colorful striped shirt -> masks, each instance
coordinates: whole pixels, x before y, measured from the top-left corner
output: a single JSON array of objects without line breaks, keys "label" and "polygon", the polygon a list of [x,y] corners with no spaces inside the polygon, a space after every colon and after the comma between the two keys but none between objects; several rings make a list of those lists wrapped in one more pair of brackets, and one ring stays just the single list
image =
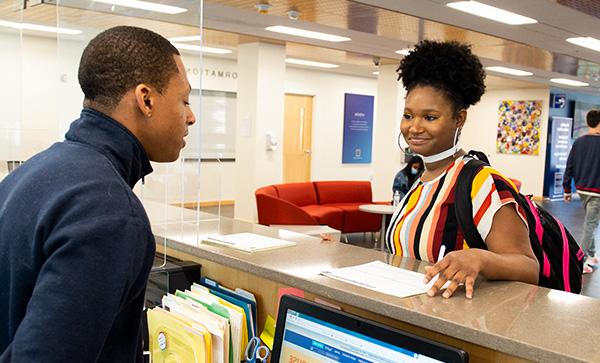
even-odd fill
[{"label": "colorful striped shirt", "polygon": [[[456,250],[466,249],[468,246],[457,224],[454,207],[454,187],[459,174],[465,164],[473,159],[469,156],[459,158],[434,180],[423,182],[419,179],[412,187],[402,200],[392,217],[391,222],[386,234],[386,243],[389,251],[393,254],[407,256],[429,262],[436,262],[438,254],[442,244],[446,245],[446,253]],[[509,188],[516,189],[513,183],[507,178],[494,169],[486,166],[477,173],[473,181],[471,196],[473,207],[473,221],[484,241],[491,229],[494,215],[503,205],[513,203],[523,221],[527,225],[525,215],[511,195]]]}]

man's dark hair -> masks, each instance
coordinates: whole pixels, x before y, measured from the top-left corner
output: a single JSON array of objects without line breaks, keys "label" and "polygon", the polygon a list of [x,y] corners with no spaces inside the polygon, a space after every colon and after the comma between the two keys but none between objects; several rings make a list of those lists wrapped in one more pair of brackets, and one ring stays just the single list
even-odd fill
[{"label": "man's dark hair", "polygon": [[587,113],[586,118],[587,124],[590,128],[594,128],[598,126],[600,123],[600,110],[592,110]]},{"label": "man's dark hair", "polygon": [[479,58],[472,54],[470,46],[454,41],[444,42],[425,40],[416,45],[414,49],[406,56],[402,60],[397,71],[399,75],[398,80],[402,79],[403,84],[408,93],[417,86],[430,86],[443,92],[451,103],[455,112],[475,104],[480,100],[485,91],[485,72]]},{"label": "man's dark hair", "polygon": [[126,92],[140,84],[145,83],[155,88],[160,93],[166,88],[170,78],[179,71],[172,55],[179,55],[179,51],[166,39],[158,34],[142,28],[127,26],[119,26],[104,31],[91,40],[82,54],[78,74],[79,83],[85,96],[84,105],[89,106],[95,105],[112,111],[117,105]]}]

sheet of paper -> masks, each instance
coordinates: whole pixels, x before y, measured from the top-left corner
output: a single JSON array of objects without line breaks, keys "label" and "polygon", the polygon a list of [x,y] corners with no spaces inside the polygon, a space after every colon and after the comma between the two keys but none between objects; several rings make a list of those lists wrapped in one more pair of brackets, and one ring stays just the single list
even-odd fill
[{"label": "sheet of paper", "polygon": [[[400,297],[406,297],[419,294],[426,293],[436,280],[435,278],[426,285],[423,281],[425,276],[424,274],[391,266],[381,261],[374,261],[369,263],[337,269],[330,271],[322,271],[322,275],[356,285],[379,292],[390,295]],[[445,283],[444,287],[448,286]]]},{"label": "sheet of paper", "polygon": [[238,234],[220,235],[210,236],[203,239],[203,243],[215,244],[240,250],[247,252],[252,252],[268,250],[296,245],[296,242],[282,240],[251,233],[236,233]]}]

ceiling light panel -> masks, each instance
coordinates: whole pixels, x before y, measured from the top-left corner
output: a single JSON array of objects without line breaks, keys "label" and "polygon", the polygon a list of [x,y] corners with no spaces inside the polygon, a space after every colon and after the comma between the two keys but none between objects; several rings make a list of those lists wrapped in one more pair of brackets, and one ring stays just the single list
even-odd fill
[{"label": "ceiling light panel", "polygon": [[0,20],[0,26],[12,28],[17,29],[32,30],[37,31],[55,33],[60,34],[75,35],[83,33],[79,30],[65,28],[57,27],[28,23],[22,23],[7,21]]},{"label": "ceiling light panel", "polygon": [[577,87],[582,87],[589,86],[589,84],[587,83],[575,80],[562,78],[554,78],[549,80],[551,81],[551,82],[559,84],[572,86]]},{"label": "ceiling light panel", "polygon": [[318,62],[306,60],[291,58],[286,58],[285,61],[287,63],[292,64],[309,66],[323,68],[335,68],[339,67],[339,65],[327,63]]},{"label": "ceiling light panel", "polygon": [[406,56],[410,54],[410,52],[414,49],[410,48],[406,48],[399,50],[395,51],[395,53],[400,54]]},{"label": "ceiling light panel", "polygon": [[284,26],[269,26],[264,29],[268,31],[291,35],[308,38],[315,39],[332,42],[340,42],[349,41],[352,39],[350,38],[331,34],[312,31],[296,28]]},{"label": "ceiling light panel", "polygon": [[525,71],[506,67],[498,66],[489,66],[491,67],[486,67],[485,69],[490,71],[495,72],[512,75],[517,76],[531,76],[534,74],[531,72]]},{"label": "ceiling light panel", "polygon": [[532,24],[537,23],[537,20],[492,6],[475,1],[458,1],[445,4],[447,6],[460,11],[510,25],[515,25]]},{"label": "ceiling light panel", "polygon": [[600,52],[600,40],[590,37],[573,37],[575,38],[570,38],[566,39],[567,42],[596,51]]},{"label": "ceiling light panel", "polygon": [[228,54],[232,53],[232,51],[228,49],[209,47],[196,45],[172,42],[173,46],[174,46],[179,49],[192,51],[205,53],[218,54]]},{"label": "ceiling light panel", "polygon": [[134,0],[94,0],[94,2],[102,3],[132,8],[157,12],[169,14],[177,14],[187,12],[187,9],[179,7],[155,3],[146,1]]},{"label": "ceiling light panel", "polygon": [[202,36],[198,35],[196,36],[185,36],[169,38],[168,40],[171,42],[187,42],[200,41],[202,40]]}]

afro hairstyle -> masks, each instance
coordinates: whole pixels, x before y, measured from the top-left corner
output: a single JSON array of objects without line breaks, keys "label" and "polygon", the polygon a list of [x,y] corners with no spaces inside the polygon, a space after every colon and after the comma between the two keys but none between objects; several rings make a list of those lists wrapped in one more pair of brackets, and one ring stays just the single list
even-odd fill
[{"label": "afro hairstyle", "polygon": [[475,104],[480,100],[485,91],[485,72],[479,59],[471,51],[471,46],[454,41],[443,42],[437,41],[425,40],[418,43],[410,53],[401,60],[398,70],[398,80],[402,80],[405,89],[409,92],[417,86],[430,86],[443,92],[451,103],[455,112]]}]

